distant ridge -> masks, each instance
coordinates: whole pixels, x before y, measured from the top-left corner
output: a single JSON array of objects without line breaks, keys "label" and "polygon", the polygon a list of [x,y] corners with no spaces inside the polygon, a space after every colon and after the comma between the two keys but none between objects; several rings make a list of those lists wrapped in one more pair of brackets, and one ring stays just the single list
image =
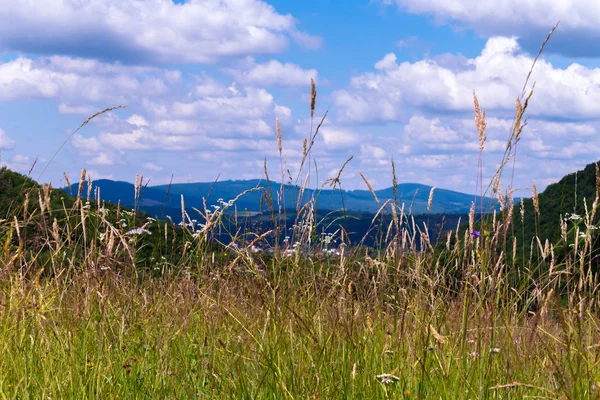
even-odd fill
[{"label": "distant ridge", "polygon": [[[231,180],[215,182],[181,183],[169,185],[148,186],[143,188],[139,202],[139,208],[157,216],[161,211],[180,207],[180,197],[184,196],[186,207],[203,208],[203,197],[208,206],[217,205],[219,200],[229,201],[245,191],[253,190],[239,198],[236,204],[237,210],[258,211],[261,207],[266,210],[266,205],[261,199],[267,189],[267,181],[256,179],[252,180]],[[413,183],[404,183],[397,186],[397,198],[399,204],[404,203],[406,211],[415,214],[429,213],[454,214],[468,213],[475,196],[445,189],[435,188],[430,212],[427,208],[431,186]],[[357,212],[377,212],[383,203],[394,196],[394,189],[392,187],[375,191],[380,203],[377,203],[369,190],[357,190],[345,191],[326,189],[320,190],[306,189],[303,194],[302,202],[316,197],[319,209],[356,211]],[[102,179],[92,182],[92,189],[99,186],[102,199],[132,207],[134,203],[134,185],[126,182]],[[283,201],[287,209],[295,208],[298,200],[299,188],[292,185],[284,185],[285,195]],[[277,202],[277,195],[281,183],[271,182],[270,186],[273,193],[274,201]],[[487,199],[491,208],[497,205],[496,200]],[[77,185],[72,185],[72,190],[77,191]]]}]

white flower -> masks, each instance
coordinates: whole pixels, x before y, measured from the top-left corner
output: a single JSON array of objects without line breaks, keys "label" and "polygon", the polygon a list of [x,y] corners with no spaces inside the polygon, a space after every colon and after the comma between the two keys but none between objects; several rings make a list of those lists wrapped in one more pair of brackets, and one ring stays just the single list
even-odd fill
[{"label": "white flower", "polygon": [[490,353],[495,354],[500,353],[501,349],[499,348],[491,348],[490,351]]},{"label": "white flower", "polygon": [[150,236],[152,233],[150,231],[144,228],[135,228],[125,233],[125,235],[139,235],[145,233],[149,234]]},{"label": "white flower", "polygon": [[377,377],[376,378],[376,379],[385,384],[392,384],[397,382],[401,379],[400,378],[394,375],[386,373],[375,376]]}]

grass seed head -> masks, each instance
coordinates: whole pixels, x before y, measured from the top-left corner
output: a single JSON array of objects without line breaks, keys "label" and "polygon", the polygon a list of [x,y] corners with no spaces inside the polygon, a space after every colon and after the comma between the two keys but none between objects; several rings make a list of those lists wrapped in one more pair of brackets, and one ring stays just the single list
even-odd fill
[{"label": "grass seed head", "polygon": [[537,189],[535,183],[533,183],[532,186],[532,198],[534,209],[537,215],[539,216],[540,214],[539,199]]},{"label": "grass seed head", "polygon": [[312,119],[314,117],[314,113],[316,101],[316,95],[317,95],[315,83],[314,79],[311,78],[311,88],[310,107],[310,114]]},{"label": "grass seed head", "polygon": [[479,136],[479,140],[480,152],[483,151],[486,138],[486,134],[485,131],[487,124],[485,120],[485,110],[481,110],[475,91],[473,91],[474,105],[475,117],[475,121]]}]

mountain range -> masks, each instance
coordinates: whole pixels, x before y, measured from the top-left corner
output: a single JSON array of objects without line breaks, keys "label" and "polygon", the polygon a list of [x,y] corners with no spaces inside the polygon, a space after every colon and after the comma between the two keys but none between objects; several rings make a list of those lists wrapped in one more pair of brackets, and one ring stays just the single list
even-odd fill
[{"label": "mountain range", "polygon": [[[184,197],[186,209],[196,208],[203,209],[205,200],[207,206],[219,205],[220,200],[227,202],[246,192],[235,201],[237,211],[253,213],[266,209],[265,194],[272,194],[275,207],[279,209],[279,201],[284,209],[296,209],[301,189],[293,185],[283,185],[284,196],[279,196],[282,184],[260,180],[229,180],[216,182],[183,183],[142,187],[138,201],[137,208],[159,217],[170,215],[176,216],[181,214],[181,196]],[[428,203],[431,187],[426,185],[411,183],[404,183],[397,186],[397,204],[405,203],[405,210],[414,214],[432,213],[445,214],[457,214],[468,213],[472,203],[475,199],[474,195],[443,189],[435,189],[430,210],[428,210]],[[307,189],[302,193],[301,205],[313,197],[316,201],[318,209],[327,210],[345,210],[351,212],[377,212],[384,202],[394,198],[394,188],[390,188],[374,191],[379,203],[369,190],[354,190],[346,191],[327,189],[317,190]],[[124,206],[133,208],[135,204],[134,197],[135,185],[127,182],[100,179],[92,182],[92,191],[99,187],[101,199],[115,203],[119,202]],[[494,207],[497,200],[487,199],[488,206]],[[75,184],[70,187],[71,192],[76,193],[79,185]],[[82,192],[88,191],[86,182]]]}]

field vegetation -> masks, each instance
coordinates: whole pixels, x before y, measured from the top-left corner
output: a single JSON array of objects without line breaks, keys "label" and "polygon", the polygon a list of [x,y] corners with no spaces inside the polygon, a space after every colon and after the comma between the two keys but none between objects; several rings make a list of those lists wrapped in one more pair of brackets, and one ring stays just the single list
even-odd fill
[{"label": "field vegetation", "polygon": [[[392,217],[372,223],[379,239],[371,248],[350,241],[343,228],[330,235],[321,235],[319,214],[311,200],[298,203],[290,225],[286,209],[277,204],[278,186],[261,189],[272,223],[269,230],[241,233],[224,222],[237,197],[189,211],[181,198],[181,224],[155,219],[141,211],[104,202],[99,191],[93,193],[83,170],[75,193],[66,193],[2,168],[0,174],[0,397],[9,399],[70,398],[199,398],[514,399],[529,398],[600,399],[600,336],[597,237],[600,176],[592,165],[564,202],[532,192],[532,199],[515,205],[510,184],[502,179],[504,169],[512,166],[533,92],[526,83],[516,102],[514,127],[508,135],[505,157],[492,182],[483,182],[481,175],[486,136],[485,114],[474,95],[475,122],[479,133],[480,165],[464,174],[477,174],[479,195],[493,195],[499,199],[500,209],[488,209],[475,202],[465,223],[443,231],[438,241],[430,239],[427,224],[418,224],[396,199],[380,204],[380,214]],[[320,129],[318,122],[305,142],[303,168],[298,174],[301,189],[310,180],[311,150]],[[282,137],[277,123],[282,176],[286,169]],[[315,109],[316,90],[313,82],[310,107],[311,119]],[[226,246],[217,239],[224,229],[231,238]],[[340,186],[343,168],[329,183]],[[137,178],[136,199],[144,182]],[[272,252],[254,250],[272,246]]]}]

